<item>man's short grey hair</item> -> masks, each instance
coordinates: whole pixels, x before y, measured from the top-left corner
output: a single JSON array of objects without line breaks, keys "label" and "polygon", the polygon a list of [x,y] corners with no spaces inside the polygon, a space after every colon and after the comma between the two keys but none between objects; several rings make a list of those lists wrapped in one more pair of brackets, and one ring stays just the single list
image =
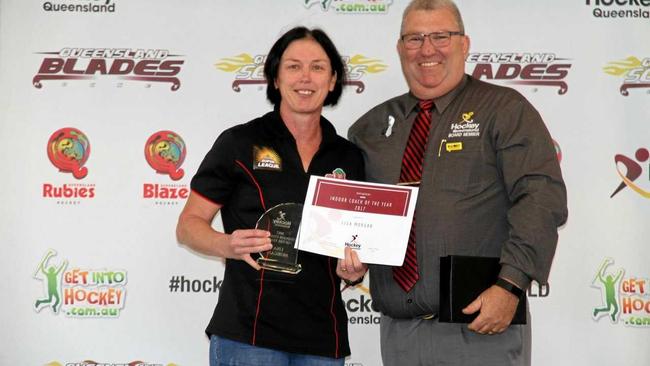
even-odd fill
[{"label": "man's short grey hair", "polygon": [[403,13],[402,21],[401,25],[400,34],[403,34],[405,18],[410,12],[418,10],[436,10],[446,8],[450,10],[454,16],[459,29],[462,33],[466,33],[465,32],[464,24],[459,10],[456,4],[451,0],[412,0],[409,4],[405,9]]}]

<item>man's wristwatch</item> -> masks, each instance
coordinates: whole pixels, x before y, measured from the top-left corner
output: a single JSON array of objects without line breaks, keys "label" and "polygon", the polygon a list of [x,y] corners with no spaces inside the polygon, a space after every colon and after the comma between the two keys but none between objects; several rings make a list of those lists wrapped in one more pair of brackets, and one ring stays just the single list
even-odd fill
[{"label": "man's wristwatch", "polygon": [[354,286],[363,282],[365,275],[361,276],[361,277],[354,281],[346,280],[348,279],[343,279],[344,283],[349,286]]},{"label": "man's wristwatch", "polygon": [[496,282],[495,285],[502,288],[506,290],[514,295],[519,298],[524,294],[524,291],[513,284],[499,277]]}]

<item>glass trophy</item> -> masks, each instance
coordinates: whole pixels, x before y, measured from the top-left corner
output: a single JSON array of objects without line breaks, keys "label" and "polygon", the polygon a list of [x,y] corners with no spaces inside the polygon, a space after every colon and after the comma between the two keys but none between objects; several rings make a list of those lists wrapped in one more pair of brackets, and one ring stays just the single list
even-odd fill
[{"label": "glass trophy", "polygon": [[271,250],[261,253],[257,262],[262,268],[275,271],[292,274],[296,274],[300,272],[302,268],[298,261],[298,249],[295,247],[298,239],[300,223],[302,215],[303,205],[296,203],[283,203],[268,209],[258,220],[256,224],[256,229],[266,230],[270,232],[270,236],[273,247]]}]

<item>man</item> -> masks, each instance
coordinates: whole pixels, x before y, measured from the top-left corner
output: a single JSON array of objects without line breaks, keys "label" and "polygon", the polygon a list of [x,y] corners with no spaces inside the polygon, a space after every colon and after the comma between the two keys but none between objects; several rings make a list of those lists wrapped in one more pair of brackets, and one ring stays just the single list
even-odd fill
[{"label": "man", "polygon": [[[414,245],[408,247],[403,267],[370,266],[370,285],[374,303],[382,313],[380,331],[383,365],[530,365],[530,325],[510,325],[519,300],[516,294],[527,289],[531,280],[546,283],[557,242],[557,228],[567,220],[566,192],[551,138],[539,114],[524,97],[514,90],[485,83],[464,74],[464,65],[470,42],[465,33],[461,15],[451,0],[414,0],[405,9],[397,47],[404,75],[410,91],[380,104],[361,117],[349,130],[348,137],[364,151],[367,180],[385,183],[414,183],[420,185],[412,236]],[[467,314],[479,314],[470,325],[438,322],[440,256],[463,255],[501,258],[499,280],[462,311]],[[416,144],[418,140],[425,152],[418,157]],[[432,111],[425,103],[419,108],[419,101],[433,101]]]}]

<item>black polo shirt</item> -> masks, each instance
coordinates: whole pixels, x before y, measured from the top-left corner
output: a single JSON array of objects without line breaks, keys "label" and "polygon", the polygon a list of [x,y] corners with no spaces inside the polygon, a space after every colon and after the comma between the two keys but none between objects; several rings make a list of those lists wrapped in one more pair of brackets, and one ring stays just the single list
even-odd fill
[{"label": "black polo shirt", "polygon": [[[296,275],[267,271],[257,271],[241,260],[226,259],[226,267],[217,305],[206,332],[245,343],[290,352],[339,358],[350,354],[347,330],[347,316],[340,294],[340,280],[335,272],[337,259],[305,252],[300,252],[299,259],[303,270]],[[304,203],[310,175],[324,176],[339,168],[345,172],[347,179],[364,180],[363,159],[359,149],[337,134],[331,123],[321,116],[322,143],[305,173],[293,137],[276,110],[247,123],[230,128],[220,135],[204,159],[191,183],[192,191],[222,206],[221,212],[225,233],[231,233],[235,230],[254,228],[259,217],[268,209],[278,204],[290,202]]]}]

